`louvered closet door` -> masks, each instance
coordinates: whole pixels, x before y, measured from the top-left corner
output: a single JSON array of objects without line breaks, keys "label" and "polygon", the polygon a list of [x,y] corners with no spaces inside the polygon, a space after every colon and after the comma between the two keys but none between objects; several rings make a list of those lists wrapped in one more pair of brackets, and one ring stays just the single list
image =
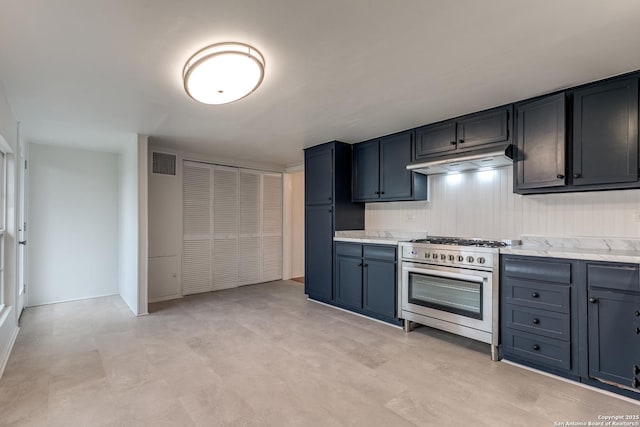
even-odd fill
[{"label": "louvered closet door", "polygon": [[238,264],[239,285],[245,285],[259,283],[261,280],[261,246],[260,195],[261,174],[260,172],[240,170],[239,175],[239,198],[240,202],[239,211],[239,251]]},{"label": "louvered closet door", "polygon": [[210,251],[211,253],[210,226],[211,204],[211,168],[207,165],[202,165],[185,162],[183,170],[183,243],[182,271],[183,295],[206,292],[211,290]]},{"label": "louvered closet door", "polygon": [[238,211],[239,207],[238,192],[238,169],[218,166],[213,166],[213,173],[213,250],[211,256],[213,268],[212,277],[214,291],[238,286]]},{"label": "louvered closet door", "polygon": [[262,177],[262,220],[263,224],[262,233],[262,281],[267,281],[278,280],[282,278],[282,174],[264,174]]}]

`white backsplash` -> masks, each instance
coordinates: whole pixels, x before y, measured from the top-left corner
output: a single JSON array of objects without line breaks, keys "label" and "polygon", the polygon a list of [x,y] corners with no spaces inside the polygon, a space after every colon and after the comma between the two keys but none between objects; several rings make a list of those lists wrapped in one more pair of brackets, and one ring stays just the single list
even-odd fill
[{"label": "white backsplash", "polygon": [[463,173],[456,176],[444,175],[429,177],[429,201],[372,203],[366,205],[365,228],[372,230],[423,231],[433,235],[492,238],[517,238],[523,235],[570,237],[578,236],[589,237],[640,238],[640,190],[628,190],[536,195],[523,196],[512,193],[513,181],[512,166],[492,171]]}]

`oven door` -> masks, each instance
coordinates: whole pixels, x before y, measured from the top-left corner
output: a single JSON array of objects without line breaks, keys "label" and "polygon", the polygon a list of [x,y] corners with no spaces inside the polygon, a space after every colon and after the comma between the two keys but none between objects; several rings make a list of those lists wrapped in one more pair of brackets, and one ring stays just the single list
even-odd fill
[{"label": "oven door", "polygon": [[444,321],[488,332],[492,332],[493,304],[492,274],[489,272],[429,265],[417,263],[403,262],[402,269],[401,292],[402,310]]}]

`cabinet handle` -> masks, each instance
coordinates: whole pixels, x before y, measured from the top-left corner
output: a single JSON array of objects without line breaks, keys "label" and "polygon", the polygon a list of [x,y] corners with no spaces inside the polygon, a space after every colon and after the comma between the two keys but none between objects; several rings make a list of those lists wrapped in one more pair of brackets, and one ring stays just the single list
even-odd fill
[{"label": "cabinet handle", "polygon": [[532,318],[532,323],[535,324],[539,324],[540,322],[540,320],[536,318],[534,318],[533,320]]},{"label": "cabinet handle", "polygon": [[639,334],[640,336],[640,328],[638,327],[635,328],[636,334]]},{"label": "cabinet handle", "polygon": [[331,201],[332,201],[332,197],[328,197],[328,200]]},{"label": "cabinet handle", "polygon": [[557,177],[557,179],[563,179],[566,177],[562,174],[558,174]]},{"label": "cabinet handle", "polygon": [[640,383],[637,378],[634,378],[632,381],[632,386],[635,388],[639,388],[640,384]]},{"label": "cabinet handle", "polygon": [[573,178],[580,178],[581,176],[581,174],[579,173],[574,173]]},{"label": "cabinet handle", "polygon": [[376,191],[375,194],[377,195],[381,194],[380,191]]},{"label": "cabinet handle", "polygon": [[456,145],[457,144],[455,140],[451,141],[450,142],[451,145]]},{"label": "cabinet handle", "polygon": [[538,344],[534,344],[532,347],[532,348],[534,351],[538,351],[540,350],[540,346]]},{"label": "cabinet handle", "polygon": [[361,263],[357,265],[359,266],[357,267],[361,267],[364,265]]},{"label": "cabinet handle", "polygon": [[380,191],[382,192],[380,192],[378,193],[382,195],[386,193],[384,191]]},{"label": "cabinet handle", "polygon": [[596,298],[592,297],[590,299],[589,297],[589,302],[593,303],[597,303],[598,300]]},{"label": "cabinet handle", "polygon": [[332,209],[328,209],[328,212],[331,213],[332,211]]},{"label": "cabinet handle", "polygon": [[534,292],[530,295],[534,298],[538,298],[539,297],[539,293],[538,292]]},{"label": "cabinet handle", "polygon": [[366,264],[363,264],[364,267],[368,267],[368,264],[364,263]]},{"label": "cabinet handle", "polygon": [[640,311],[635,311],[635,315],[636,317],[640,317]]},{"label": "cabinet handle", "polygon": [[633,375],[638,375],[640,372],[640,367],[639,367],[636,365],[634,365],[633,370]]},{"label": "cabinet handle", "polygon": [[462,144],[466,141],[463,139],[459,139],[458,143],[461,144]]}]

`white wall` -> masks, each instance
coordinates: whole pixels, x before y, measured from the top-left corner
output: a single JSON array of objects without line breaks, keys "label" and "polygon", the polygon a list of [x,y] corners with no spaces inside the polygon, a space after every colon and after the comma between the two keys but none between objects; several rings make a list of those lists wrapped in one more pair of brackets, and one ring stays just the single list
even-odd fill
[{"label": "white wall", "polygon": [[16,214],[17,198],[16,190],[17,170],[16,166],[17,140],[17,123],[6,100],[2,87],[0,85],[0,148],[7,153],[6,159],[7,163],[7,203],[4,245],[3,249],[5,254],[4,278],[4,292],[3,299],[5,306],[0,312],[0,376],[2,375],[12,347],[18,332],[17,321],[18,314],[14,310],[17,286],[16,272],[17,234]]},{"label": "white wall", "polygon": [[[119,293],[135,315],[147,314],[146,293],[146,280],[141,283],[140,270],[140,251],[146,252],[146,232],[140,240],[141,226],[146,230],[146,218],[141,219],[141,215],[146,215],[144,208],[146,204],[146,176],[141,186],[139,171],[140,166],[139,161],[140,149],[146,149],[146,137],[132,136],[130,143],[126,145],[119,155],[119,258]],[[141,202],[144,206],[142,213],[140,207]],[[140,194],[142,186],[144,194]]]},{"label": "white wall", "polygon": [[526,235],[640,238],[640,190],[630,190],[521,196],[512,193],[513,183],[512,168],[508,167],[491,172],[471,172],[460,174],[457,179],[447,175],[429,177],[429,202],[400,202],[367,204],[365,221],[367,230],[386,230],[425,231],[432,235],[445,235],[465,237],[500,238],[515,238]]},{"label": "white wall", "polygon": [[118,294],[118,159],[117,154],[33,144],[30,147],[29,242],[30,248],[28,265],[30,282],[27,291],[29,306],[114,294]]},{"label": "white wall", "polygon": [[291,177],[291,220],[288,226],[290,234],[291,248],[291,278],[304,276],[304,170],[289,174]]}]

